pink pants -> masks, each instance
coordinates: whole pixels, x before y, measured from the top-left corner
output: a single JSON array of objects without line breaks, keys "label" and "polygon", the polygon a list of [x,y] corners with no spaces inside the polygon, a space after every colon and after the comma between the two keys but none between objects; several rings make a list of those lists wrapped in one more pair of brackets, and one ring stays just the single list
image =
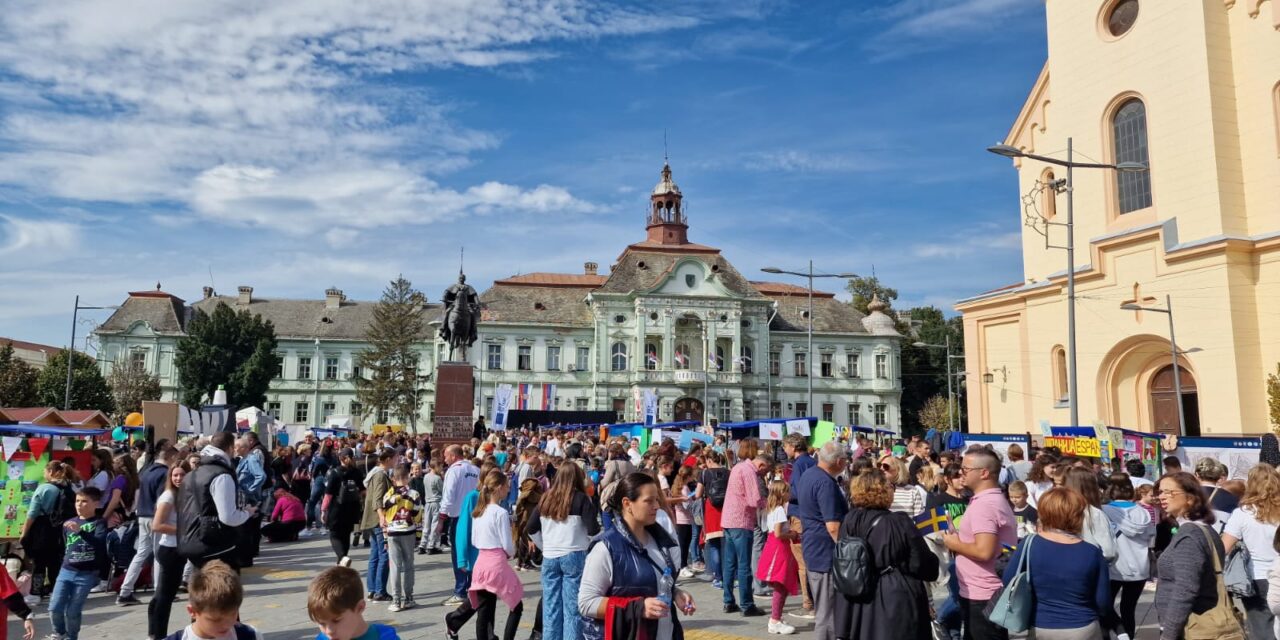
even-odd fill
[{"label": "pink pants", "polygon": [[771,610],[770,618],[773,620],[781,620],[787,597],[784,586],[780,583],[774,582],[768,582],[767,585],[772,589]]}]

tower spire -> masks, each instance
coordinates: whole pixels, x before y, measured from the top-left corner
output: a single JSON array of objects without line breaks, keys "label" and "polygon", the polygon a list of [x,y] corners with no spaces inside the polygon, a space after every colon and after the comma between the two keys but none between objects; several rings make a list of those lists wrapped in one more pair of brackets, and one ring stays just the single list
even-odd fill
[{"label": "tower spire", "polygon": [[[674,181],[669,163],[664,160],[660,180],[651,193],[651,209],[648,216],[647,227],[649,241],[664,244],[687,244],[687,219],[684,212],[681,191]],[[664,135],[664,152],[665,150],[665,133]]]}]

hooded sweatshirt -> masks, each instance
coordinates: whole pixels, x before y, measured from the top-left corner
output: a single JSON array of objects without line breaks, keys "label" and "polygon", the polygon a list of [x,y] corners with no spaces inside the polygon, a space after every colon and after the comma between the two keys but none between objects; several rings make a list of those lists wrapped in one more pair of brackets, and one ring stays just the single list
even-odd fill
[{"label": "hooded sweatshirt", "polygon": [[1156,533],[1156,526],[1149,513],[1143,506],[1131,501],[1114,501],[1103,506],[1102,510],[1110,521],[1111,526],[1117,533],[1115,544],[1117,555],[1110,565],[1111,579],[1119,581],[1146,581],[1150,576],[1149,550]]}]

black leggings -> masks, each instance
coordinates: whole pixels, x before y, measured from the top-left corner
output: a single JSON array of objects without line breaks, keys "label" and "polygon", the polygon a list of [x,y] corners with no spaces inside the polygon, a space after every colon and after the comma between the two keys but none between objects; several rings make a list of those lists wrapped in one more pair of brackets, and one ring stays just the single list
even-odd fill
[{"label": "black leggings", "polygon": [[32,553],[33,559],[33,570],[31,586],[31,594],[36,595],[47,596],[51,594],[58,577],[64,557],[64,547],[60,544],[55,544],[53,549],[47,549]]},{"label": "black leggings", "polygon": [[[1114,631],[1117,635],[1121,632],[1127,633],[1130,638],[1136,638],[1135,632],[1136,626],[1135,610],[1147,581],[1121,581],[1113,580],[1110,582],[1112,607],[1107,613],[1103,621],[1104,629]],[[1120,598],[1118,614],[1115,608],[1115,599],[1118,594]]]},{"label": "black leggings", "polygon": [[159,575],[154,577],[155,591],[148,605],[148,636],[154,638],[163,638],[168,635],[167,630],[172,607],[184,571],[185,561],[178,553],[176,548],[158,545],[154,554],[159,565]]},{"label": "black leggings", "polygon": [[689,551],[691,545],[693,534],[693,524],[675,524],[679,544],[680,558],[676,569],[682,569],[690,564]]},{"label": "black leggings", "polygon": [[[479,608],[472,608],[469,597],[464,596],[462,605],[453,611],[446,614],[446,626],[449,632],[455,634],[474,616],[476,617],[476,634],[477,640],[491,640],[495,637],[494,632],[497,599],[497,595],[484,591],[476,591],[480,601]],[[523,603],[519,602],[511,611],[505,625],[503,640],[514,640],[523,611]]]},{"label": "black leggings", "polygon": [[349,555],[351,546],[352,536],[351,530],[339,530],[329,529],[329,537],[332,548],[338,560]]}]

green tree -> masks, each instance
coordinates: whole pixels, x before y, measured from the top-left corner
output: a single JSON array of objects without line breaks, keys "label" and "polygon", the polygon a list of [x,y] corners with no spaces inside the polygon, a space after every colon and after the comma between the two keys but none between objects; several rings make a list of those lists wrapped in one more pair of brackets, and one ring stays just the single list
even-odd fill
[{"label": "green tree", "polygon": [[[903,379],[903,393],[900,399],[904,433],[922,431],[930,426],[924,423],[921,414],[930,398],[941,394],[945,397],[947,389],[947,350],[942,348],[914,346],[916,342],[944,346],[950,341],[951,355],[963,355],[963,325],[960,317],[947,319],[941,310],[935,307],[929,306],[911,309],[903,316],[910,317],[914,327],[914,334],[904,338],[901,355]],[[963,378],[953,376],[952,389],[958,410],[956,414],[957,426],[963,423],[963,403],[959,401],[963,386]],[[951,370],[953,374],[964,370],[964,360],[953,358]]]},{"label": "green tree", "polygon": [[141,367],[118,362],[113,363],[111,372],[107,375],[107,382],[112,391],[117,411],[120,416],[142,411],[142,403],[146,401],[157,401],[161,398],[162,390],[158,377],[146,371]]},{"label": "green tree", "polygon": [[1267,391],[1269,414],[1272,427],[1277,434],[1280,434],[1280,363],[1277,363],[1277,374],[1269,374],[1267,380]]},{"label": "green tree", "polygon": [[276,353],[277,341],[272,323],[244,309],[237,313],[224,303],[218,303],[211,315],[198,309],[186,326],[187,335],[179,341],[175,355],[175,365],[180,378],[182,402],[188,406],[198,406],[211,397],[219,385],[225,385],[228,404],[236,407],[263,406],[267,390],[281,363],[281,357]]},{"label": "green tree", "polygon": [[918,412],[918,419],[922,427],[944,431],[948,430],[954,419],[954,402],[949,400],[942,395],[934,395],[928,399]]},{"label": "green tree", "polygon": [[39,372],[26,362],[17,358],[11,343],[7,342],[0,346],[0,407],[26,407],[39,405],[38,382]]},{"label": "green tree", "polygon": [[96,361],[86,354],[75,352],[71,359],[71,369],[72,375],[70,401],[70,406],[63,407],[67,382],[68,351],[64,349],[51,357],[39,374],[37,386],[39,392],[37,405],[74,410],[98,410],[109,415],[114,412],[114,401],[111,390],[103,376]]},{"label": "green tree", "polygon": [[416,420],[419,408],[419,346],[428,336],[428,328],[422,314],[424,297],[401,275],[387,286],[373,311],[373,318],[364,337],[370,346],[357,355],[356,362],[363,374],[355,380],[358,400],[366,413],[385,409],[395,415],[409,420],[411,431],[416,433]]},{"label": "green tree", "polygon": [[893,303],[899,297],[896,289],[884,286],[876,276],[870,277],[855,277],[847,281],[846,288],[852,297],[851,304],[855,309],[864,314],[869,313],[868,306],[874,297],[878,297],[887,307],[885,312],[890,314]]}]

